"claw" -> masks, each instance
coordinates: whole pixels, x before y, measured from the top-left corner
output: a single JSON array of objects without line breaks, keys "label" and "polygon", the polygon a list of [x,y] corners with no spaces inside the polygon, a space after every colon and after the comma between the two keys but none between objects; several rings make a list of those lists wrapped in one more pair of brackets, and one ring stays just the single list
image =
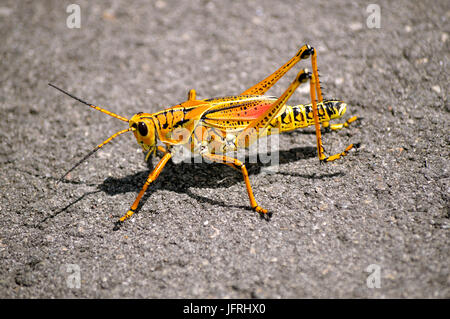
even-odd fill
[{"label": "claw", "polygon": [[127,219],[131,217],[134,213],[134,211],[130,209],[131,210],[128,210],[126,214],[118,220],[120,221],[118,222],[123,222]]},{"label": "claw", "polygon": [[267,221],[271,221],[270,220],[272,216],[272,213],[262,213],[260,212],[259,214],[261,219],[263,219]]},{"label": "claw", "polygon": [[259,213],[267,214],[268,211],[259,206],[255,206],[254,208],[253,206],[253,210],[254,210]]},{"label": "claw", "polygon": [[130,209],[131,210],[128,210],[126,214],[123,216],[116,222],[114,227],[113,230],[118,230],[122,224],[123,224],[125,220],[131,217],[134,213],[134,211]]},{"label": "claw", "polygon": [[259,206],[256,206],[252,209],[257,212],[258,212],[261,218],[267,220],[265,221],[269,221],[270,220],[272,216],[272,212],[269,212],[265,209]]},{"label": "claw", "polygon": [[123,222],[119,220],[115,222],[113,229],[113,231],[115,231],[119,230],[123,223]]},{"label": "claw", "polygon": [[126,214],[119,219],[119,220],[115,222],[113,229],[113,231],[115,231],[119,230],[122,225],[126,219],[130,218],[134,213],[134,211],[130,209],[131,210],[128,210]]}]

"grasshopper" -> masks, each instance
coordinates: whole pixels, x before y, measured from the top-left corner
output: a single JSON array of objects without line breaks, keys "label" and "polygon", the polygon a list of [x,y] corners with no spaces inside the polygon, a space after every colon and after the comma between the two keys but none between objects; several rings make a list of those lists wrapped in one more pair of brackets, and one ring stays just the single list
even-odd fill
[{"label": "grasshopper", "polygon": [[[342,117],[346,111],[346,103],[340,100],[323,100],[317,66],[317,50],[305,43],[294,56],[270,76],[238,95],[225,97],[206,99],[197,99],[195,89],[189,90],[187,101],[155,113],[136,113],[130,119],[113,113],[105,109],[86,102],[49,83],[53,87],[84,104],[115,118],[128,123],[128,128],[116,133],[96,147],[62,176],[61,181],[73,170],[95,152],[116,137],[127,132],[132,132],[146,155],[145,160],[151,155],[155,155],[157,150],[162,153],[161,159],[148,176],[142,188],[128,211],[117,221],[116,227],[134,214],[142,197],[151,183],[156,180],[167,162],[171,159],[173,146],[180,145],[187,147],[192,153],[201,155],[203,159],[224,164],[241,171],[245,182],[251,208],[267,219],[272,215],[258,204],[254,196],[245,164],[241,161],[226,154],[243,148],[247,148],[260,137],[289,131],[314,125],[317,144],[317,151],[320,162],[330,162],[347,155],[349,151],[358,145],[351,144],[342,152],[329,156],[325,154],[322,144],[321,126],[333,130],[341,129],[357,119],[355,115],[344,123],[332,124],[328,122]],[[311,59],[312,73],[307,69],[302,69],[282,95],[278,98],[263,95],[297,63],[307,58]],[[285,104],[298,87],[309,81],[311,104],[291,106]]]}]

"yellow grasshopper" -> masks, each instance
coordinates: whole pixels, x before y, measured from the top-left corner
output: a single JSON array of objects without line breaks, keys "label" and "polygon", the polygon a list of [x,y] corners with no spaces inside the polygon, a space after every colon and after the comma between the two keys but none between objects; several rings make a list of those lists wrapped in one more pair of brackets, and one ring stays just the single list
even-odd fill
[{"label": "yellow grasshopper", "polygon": [[[81,163],[114,138],[126,132],[132,131],[138,143],[147,154],[146,159],[158,150],[163,154],[159,162],[149,175],[131,207],[124,216],[118,220],[116,227],[134,214],[142,197],[150,184],[157,178],[166,164],[171,159],[173,146],[178,145],[186,146],[195,154],[200,154],[204,159],[225,164],[241,171],[245,182],[251,208],[266,218],[271,217],[267,210],[258,205],[254,197],[246,167],[241,161],[226,154],[243,148],[247,148],[260,137],[289,131],[314,125],[316,134],[318,157],[321,162],[333,161],[347,154],[355,145],[349,145],[343,152],[330,156],[325,155],[322,143],[320,123],[325,127],[334,130],[346,127],[358,117],[352,117],[344,123],[330,124],[330,120],[340,118],[346,111],[346,104],[339,100],[323,100],[317,66],[317,51],[306,43],[300,49],[297,54],[275,72],[257,84],[235,96],[197,100],[195,90],[189,90],[187,101],[155,113],[137,113],[128,119],[86,102],[49,83],[53,87],[75,99],[97,110],[128,123],[128,128],[116,133],[95,148],[61,177],[61,181]],[[263,96],[277,81],[299,61],[311,57],[312,73],[305,69],[301,70],[283,94],[279,98]],[[309,81],[311,104],[291,106],[285,104],[299,86]],[[158,140],[165,146],[157,145]]]}]

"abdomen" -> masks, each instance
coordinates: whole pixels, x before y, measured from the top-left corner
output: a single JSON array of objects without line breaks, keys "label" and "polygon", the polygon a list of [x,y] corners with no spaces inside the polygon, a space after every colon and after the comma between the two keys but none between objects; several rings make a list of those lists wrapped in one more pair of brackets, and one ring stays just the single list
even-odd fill
[{"label": "abdomen", "polygon": [[[307,127],[314,124],[314,120],[312,104],[301,104],[293,106],[286,105],[278,116],[272,120],[268,129],[267,135],[273,134],[278,131],[279,133],[291,131],[300,128]],[[342,116],[345,111],[345,105],[342,101],[334,100],[327,100],[317,104],[318,112],[319,122],[326,122]]]}]

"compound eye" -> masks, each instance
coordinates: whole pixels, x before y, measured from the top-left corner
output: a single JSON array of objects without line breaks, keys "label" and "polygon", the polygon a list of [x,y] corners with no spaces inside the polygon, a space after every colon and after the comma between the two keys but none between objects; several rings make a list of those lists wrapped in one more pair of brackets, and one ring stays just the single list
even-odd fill
[{"label": "compound eye", "polygon": [[139,122],[138,125],[138,130],[141,136],[146,136],[148,134],[148,130],[147,125],[143,122]]}]

